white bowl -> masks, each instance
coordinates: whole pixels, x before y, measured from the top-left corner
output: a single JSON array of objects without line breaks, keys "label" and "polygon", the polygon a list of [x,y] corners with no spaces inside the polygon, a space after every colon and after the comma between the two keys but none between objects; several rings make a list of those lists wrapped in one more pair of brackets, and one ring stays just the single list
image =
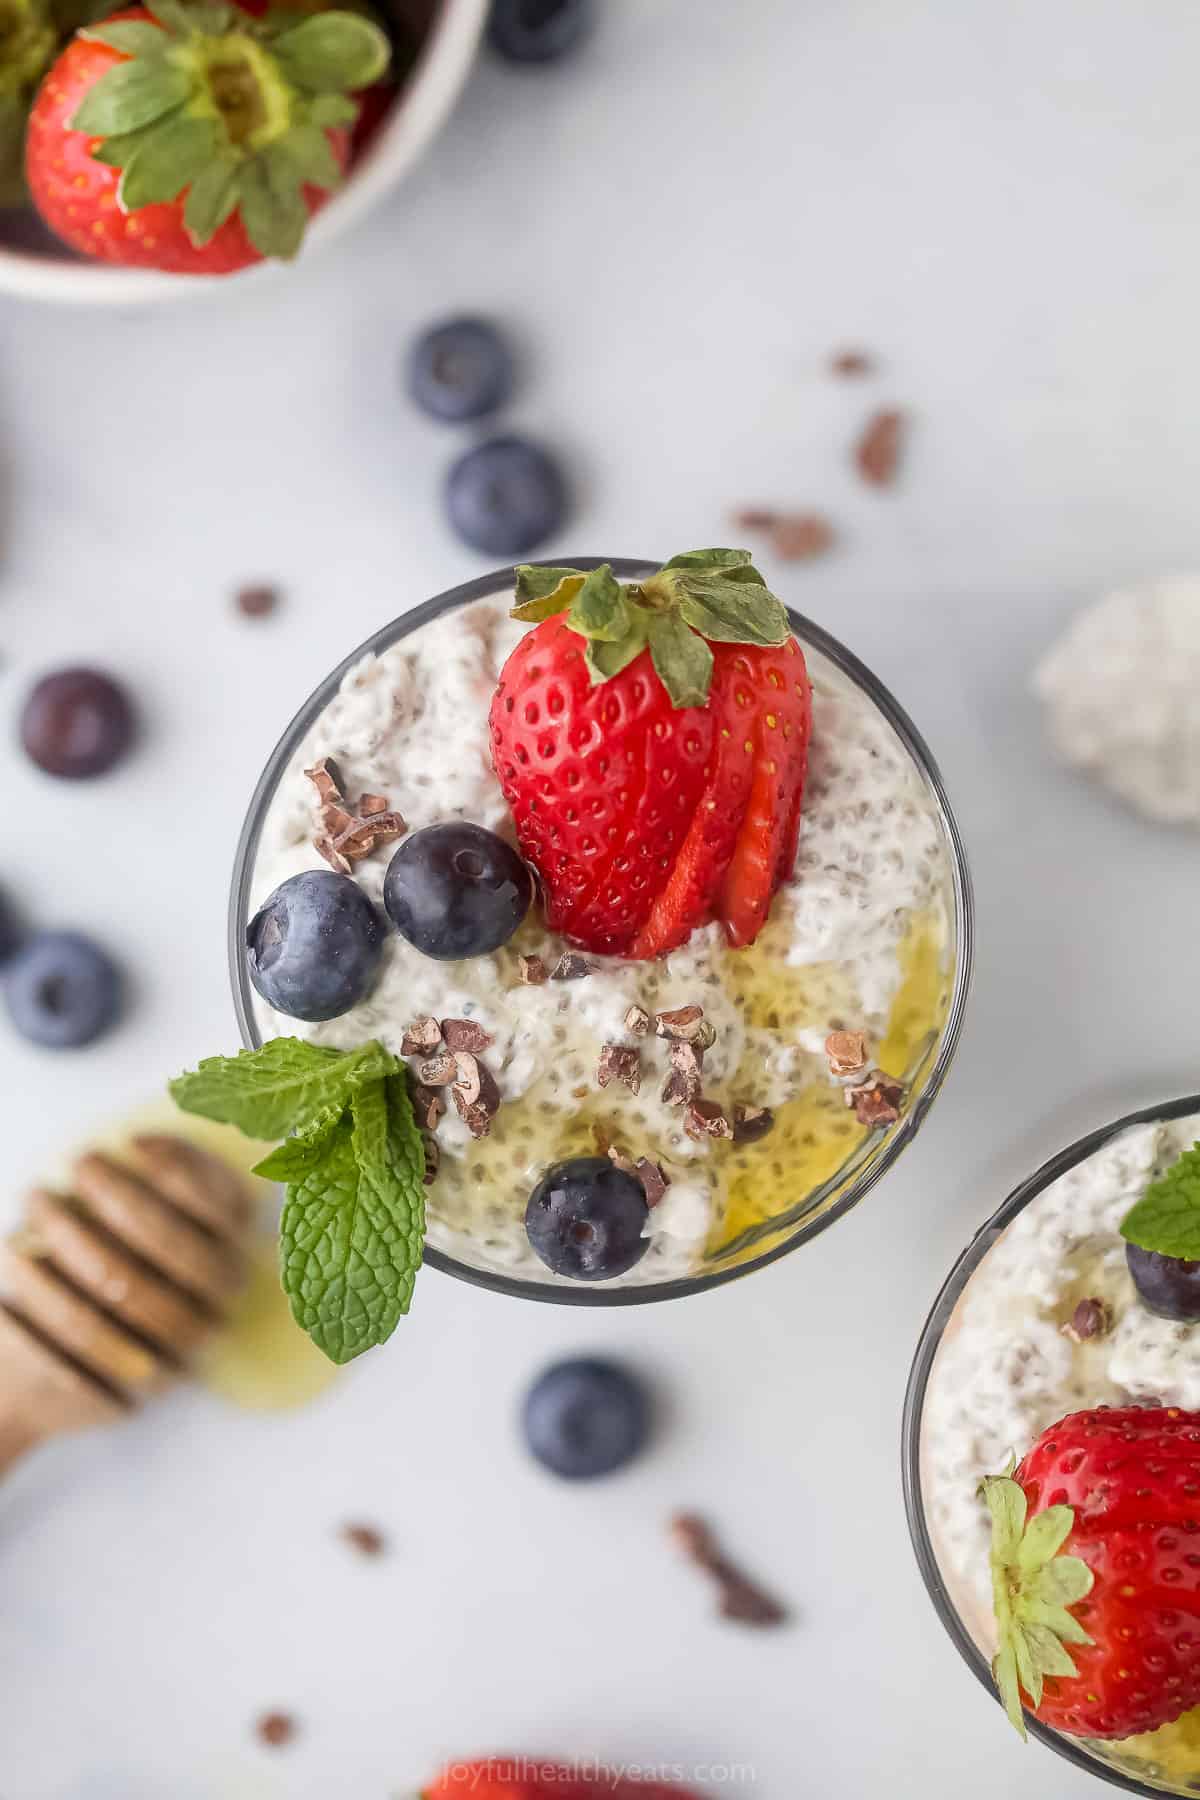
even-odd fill
[{"label": "white bowl", "polygon": [[[312,222],[301,257],[314,254],[346,230],[407,173],[439,131],[465,83],[481,37],[488,10],[488,0],[443,0],[393,107],[343,187]],[[230,279],[243,282],[273,277],[286,265],[263,263],[228,278],[180,276],[120,267],[79,258],[65,247],[18,247],[0,242],[0,292],[27,299],[87,305],[128,305],[190,297],[222,290]]]}]

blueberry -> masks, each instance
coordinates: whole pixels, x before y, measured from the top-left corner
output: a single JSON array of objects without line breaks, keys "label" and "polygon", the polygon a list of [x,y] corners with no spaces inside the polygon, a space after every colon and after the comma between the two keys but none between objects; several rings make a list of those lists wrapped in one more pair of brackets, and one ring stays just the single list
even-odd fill
[{"label": "blueberry", "polygon": [[327,1020],[345,1013],[369,993],[378,970],[386,928],[375,906],[351,878],[331,871],[309,870],[288,879],[273,892],[246,927],[247,963],[251,980],[258,993],[278,1012],[307,1021]]},{"label": "blueberry", "polygon": [[0,891],[0,965],[6,963],[15,953],[20,946],[24,935],[19,918],[5,895]]},{"label": "blueberry", "polygon": [[649,1213],[644,1190],[638,1179],[616,1167],[607,1157],[578,1157],[553,1166],[539,1181],[528,1202],[524,1223],[531,1246],[552,1272],[581,1280],[597,1281],[612,1278],[634,1267],[650,1245],[642,1233]]},{"label": "blueberry", "polygon": [[561,527],[566,511],[566,487],[558,468],[545,451],[530,442],[513,437],[498,437],[471,449],[452,465],[446,478],[445,500],[450,523],[465,543],[490,556],[514,558],[530,552]]},{"label": "blueberry", "polygon": [[1170,1320],[1190,1323],[1200,1321],[1200,1262],[1169,1257],[1127,1242],[1126,1255],[1128,1268],[1139,1296],[1148,1310]]},{"label": "blueberry", "polygon": [[27,697],[20,721],[21,742],[30,759],[46,773],[63,778],[86,778],[106,773],[125,755],[135,736],[135,715],[126,691],[108,676],[90,668],[69,668],[50,674],[38,682]]},{"label": "blueberry", "polygon": [[585,1479],[613,1472],[636,1457],[647,1437],[649,1408],[644,1388],[624,1368],[606,1360],[575,1357],[550,1366],[532,1385],[524,1402],[522,1421],[526,1440],[533,1457],[556,1474],[569,1479]]},{"label": "blueberry", "polygon": [[385,880],[383,893],[385,908],[400,934],[424,954],[437,960],[460,960],[490,953],[506,942],[521,923],[534,897],[533,875],[515,850],[504,840],[480,826],[463,822],[448,822],[413,832],[393,855]]},{"label": "blueberry", "polygon": [[414,345],[409,358],[409,391],[417,406],[438,419],[457,422],[477,419],[497,409],[507,399],[512,385],[512,364],[508,347],[493,326],[479,318],[464,317],[447,321],[424,332]]},{"label": "blueberry", "polygon": [[49,1049],[76,1048],[95,1040],[115,1022],[120,1008],[120,980],[116,966],[106,953],[86,937],[70,931],[49,931],[36,934],[16,954],[5,970],[4,994],[14,1026],[28,1039]]},{"label": "blueberry", "polygon": [[574,48],[590,25],[593,11],[592,0],[493,0],[488,30],[491,45],[509,60],[517,62],[544,62],[556,59]]}]

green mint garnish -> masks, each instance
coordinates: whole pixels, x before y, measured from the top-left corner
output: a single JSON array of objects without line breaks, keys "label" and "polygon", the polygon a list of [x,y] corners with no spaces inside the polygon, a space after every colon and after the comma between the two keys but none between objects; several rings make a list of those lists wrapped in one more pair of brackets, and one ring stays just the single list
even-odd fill
[{"label": "green mint garnish", "polygon": [[518,568],[513,617],[535,624],[562,613],[566,626],[586,640],[585,656],[593,684],[610,680],[649,645],[654,668],[676,709],[706,704],[714,669],[709,642],[780,646],[791,633],[785,607],[767,589],[748,552],[734,549],[708,549],[683,553],[640,582],[619,583],[608,564],[586,573],[568,568],[525,565]]},{"label": "green mint garnish", "polygon": [[375,1040],[347,1053],[293,1039],[275,1039],[258,1050],[227,1058],[210,1058],[169,1085],[181,1109],[233,1125],[258,1139],[291,1135],[256,1166],[255,1172],[288,1186],[281,1227],[281,1279],[295,1319],[331,1361],[345,1363],[388,1338],[409,1306],[423,1245],[425,1156],[404,1073],[395,1057]]},{"label": "green mint garnish", "polygon": [[1008,1717],[1023,1739],[1026,1735],[1021,1696],[1023,1690],[1035,1709],[1042,1701],[1045,1677],[1076,1677],[1077,1669],[1065,1646],[1093,1641],[1068,1608],[1089,1594],[1095,1578],[1084,1560],[1060,1552],[1074,1525],[1074,1511],[1064,1504],[1048,1507],[1027,1524],[1027,1499],[1022,1487],[1009,1475],[984,1478],[979,1490],[991,1513],[993,1597],[999,1647],[993,1662],[993,1675]]},{"label": "green mint garnish", "polygon": [[1120,1227],[1121,1235],[1128,1241],[1145,1250],[1184,1260],[1200,1260],[1200,1144],[1195,1144],[1158,1180],[1151,1184],[1125,1217]]}]

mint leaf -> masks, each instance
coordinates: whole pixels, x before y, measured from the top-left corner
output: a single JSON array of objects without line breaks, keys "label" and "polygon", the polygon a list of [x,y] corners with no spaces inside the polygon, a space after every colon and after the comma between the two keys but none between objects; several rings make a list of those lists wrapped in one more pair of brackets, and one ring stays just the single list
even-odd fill
[{"label": "mint leaf", "polygon": [[1122,1221],[1120,1232],[1126,1240],[1146,1250],[1184,1260],[1200,1260],[1200,1142],[1183,1153],[1158,1181],[1151,1184]]},{"label": "mint leaf", "polygon": [[397,1060],[375,1040],[347,1053],[294,1038],[276,1038],[255,1051],[244,1051],[235,1056],[206,1058],[194,1072],[185,1073],[169,1084],[170,1093],[181,1110],[233,1125],[250,1137],[265,1139],[283,1138],[291,1131],[304,1134],[337,1117],[363,1084],[396,1073]]},{"label": "mint leaf", "polygon": [[359,1087],[348,1111],[311,1146],[294,1151],[305,1172],[289,1187],[281,1227],[281,1275],[294,1317],[330,1359],[341,1365],[388,1338],[409,1306],[424,1236],[424,1155],[404,1076],[397,1074]]}]

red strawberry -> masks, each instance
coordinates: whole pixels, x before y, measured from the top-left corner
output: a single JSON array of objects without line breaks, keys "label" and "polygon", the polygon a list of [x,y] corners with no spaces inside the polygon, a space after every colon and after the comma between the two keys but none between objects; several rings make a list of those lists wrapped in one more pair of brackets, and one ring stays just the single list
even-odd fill
[{"label": "red strawberry", "polygon": [[133,7],[77,34],[51,68],[32,107],[26,144],[26,173],[33,201],[49,227],[81,253],[117,263],[189,274],[226,274],[270,256],[290,257],[298,251],[308,220],[340,180],[358,107],[349,93],[369,86],[387,66],[387,37],[369,20],[347,12],[275,9],[257,18],[257,0],[240,7],[218,0],[153,0],[149,8]]},{"label": "red strawberry", "polygon": [[993,1571],[1000,1646],[993,1669],[1010,1717],[1023,1733],[1022,1698],[1041,1722],[1071,1735],[1114,1740],[1157,1729],[1200,1702],[1200,1415],[1173,1408],[1125,1408],[1076,1412],[1044,1432],[1012,1476],[989,1478],[982,1487],[993,1518]]},{"label": "red strawberry", "polygon": [[794,866],[811,723],[811,693],[802,651],[789,631],[785,609],[766,589],[745,552],[715,549],[681,555],[642,583],[618,585],[607,565],[593,571],[521,568],[515,617],[538,622],[505,663],[491,708],[492,759],[515,820],[522,851],[540,872],[550,927],[585,949],[643,959],[680,946],[697,926],[719,918],[732,945],[751,943],[766,919],[771,897]]},{"label": "red strawberry", "polygon": [[612,1771],[587,1772],[587,1764],[575,1769],[533,1757],[501,1755],[446,1764],[433,1785],[422,1790],[418,1800],[698,1800],[698,1796],[678,1786],[644,1781]]}]

